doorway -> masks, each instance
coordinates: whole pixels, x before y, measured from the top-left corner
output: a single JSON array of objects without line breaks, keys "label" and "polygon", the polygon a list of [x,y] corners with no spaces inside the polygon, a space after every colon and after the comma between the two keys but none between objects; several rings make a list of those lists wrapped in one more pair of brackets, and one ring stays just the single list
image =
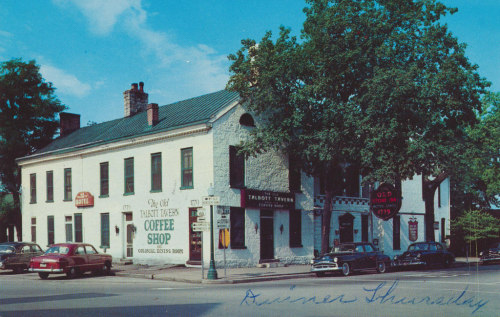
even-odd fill
[{"label": "doorway", "polygon": [[354,219],[355,217],[348,213],[345,214],[339,217],[339,237],[340,243],[349,242],[353,242],[354,235],[353,234],[353,227]]},{"label": "doorway", "polygon": [[260,227],[261,225],[260,234],[260,256],[261,260],[269,260],[274,259],[274,227],[273,210],[261,210],[260,219]]},{"label": "doorway", "polygon": [[128,212],[123,214],[124,218],[124,222],[126,230],[125,241],[125,251],[124,249],[125,258],[132,258],[133,256],[133,242],[135,235],[135,227],[133,223],[133,216],[132,212]]},{"label": "doorway", "polygon": [[201,261],[202,239],[202,232],[197,232],[193,231],[192,227],[193,223],[197,222],[199,214],[197,208],[189,208],[189,259],[188,263],[194,265],[201,265]]}]

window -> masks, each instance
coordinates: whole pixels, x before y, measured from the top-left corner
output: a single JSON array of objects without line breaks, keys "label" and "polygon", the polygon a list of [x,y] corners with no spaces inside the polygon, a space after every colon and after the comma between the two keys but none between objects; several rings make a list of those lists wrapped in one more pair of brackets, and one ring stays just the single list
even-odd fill
[{"label": "window", "polygon": [[187,148],[185,149],[181,149],[181,189],[188,189],[193,188],[193,149],[191,148]]},{"label": "window", "polygon": [[237,207],[231,207],[230,212],[230,221],[231,225],[230,230],[230,245],[232,249],[241,249],[245,248],[245,209]]},{"label": "window", "polygon": [[300,192],[301,190],[301,171],[296,161],[296,159],[295,161],[291,155],[289,158],[289,188],[290,192]]},{"label": "window", "polygon": [[64,170],[64,201],[71,201],[72,199],[72,183],[71,168],[67,168],[65,169]]},{"label": "window", "polygon": [[90,245],[86,245],[85,248],[86,254],[98,254],[98,253],[94,247]]},{"label": "window", "polygon": [[400,217],[401,216],[397,215],[393,217],[393,250],[399,250],[401,249],[400,244]]},{"label": "window", "polygon": [[359,170],[356,166],[352,165],[351,165],[346,168],[345,179],[345,193],[347,197],[359,197],[360,195],[360,177]]},{"label": "window", "polygon": [[32,204],[36,203],[36,174],[30,174],[30,203]]},{"label": "window", "polygon": [[76,255],[85,255],[85,250],[84,246],[78,246],[74,253]]},{"label": "window", "polygon": [[243,188],[245,184],[245,160],[244,155],[238,154],[238,147],[230,146],[229,149],[229,156],[230,164],[229,168],[230,178],[230,186],[233,188]]},{"label": "window", "polygon": [[290,247],[302,247],[301,238],[301,214],[300,210],[290,210],[289,217],[289,227],[290,231],[289,234],[290,235],[289,240]]},{"label": "window", "polygon": [[53,202],[54,198],[53,185],[53,171],[47,171],[46,174],[46,201],[49,202]]},{"label": "window", "polygon": [[102,213],[101,216],[101,248],[109,248],[110,246],[110,232],[109,217],[109,213]]},{"label": "window", "polygon": [[368,219],[369,221],[368,215],[361,215],[361,232],[362,238],[361,236],[361,241],[366,242],[368,241]]},{"label": "window", "polygon": [[74,219],[75,235],[75,242],[83,242],[82,220],[82,214],[79,213],[74,215]]},{"label": "window", "polygon": [[47,223],[48,241],[48,245],[50,245],[54,244],[54,216],[48,216],[47,219]]},{"label": "window", "polygon": [[124,185],[125,183],[124,193],[125,195],[130,194],[134,194],[134,158],[128,158],[124,160]]},{"label": "window", "polygon": [[364,246],[365,252],[375,252],[375,251],[371,245],[369,244],[365,244]]},{"label": "window", "polygon": [[254,119],[253,118],[250,114],[246,113],[241,116],[239,121],[241,125],[249,127],[255,127]]},{"label": "window", "polygon": [[100,163],[100,197],[108,197],[109,193],[109,163],[107,162],[102,162],[104,163]]},{"label": "window", "polygon": [[445,242],[446,238],[446,220],[445,218],[441,218],[441,242]]},{"label": "window", "polygon": [[65,216],[65,226],[66,242],[73,242],[73,231],[72,216]]},{"label": "window", "polygon": [[155,154],[151,154],[151,191],[154,192],[158,192],[162,190],[162,164],[161,153],[153,153]]},{"label": "window", "polygon": [[31,242],[36,242],[36,217],[32,217],[31,220]]}]

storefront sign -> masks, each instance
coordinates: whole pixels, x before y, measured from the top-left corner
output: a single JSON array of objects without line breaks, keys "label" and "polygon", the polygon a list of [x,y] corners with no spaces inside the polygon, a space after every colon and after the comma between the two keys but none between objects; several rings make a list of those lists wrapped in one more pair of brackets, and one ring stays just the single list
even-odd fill
[{"label": "storefront sign", "polygon": [[408,229],[409,239],[410,241],[414,242],[418,240],[418,222],[416,218],[412,218],[408,221],[408,225],[409,231]]},{"label": "storefront sign", "polygon": [[287,193],[267,191],[263,191],[248,189],[241,189],[241,207],[245,208],[250,207],[259,208],[282,209],[295,209],[295,195],[291,193]]},{"label": "storefront sign", "polygon": [[90,192],[80,192],[76,195],[75,200],[75,206],[78,207],[90,207],[94,206],[94,196],[89,193]]},{"label": "storefront sign", "polygon": [[370,202],[371,210],[375,216],[384,220],[388,220],[395,216],[401,207],[401,195],[391,184],[383,183],[375,190],[371,192],[370,198]]}]

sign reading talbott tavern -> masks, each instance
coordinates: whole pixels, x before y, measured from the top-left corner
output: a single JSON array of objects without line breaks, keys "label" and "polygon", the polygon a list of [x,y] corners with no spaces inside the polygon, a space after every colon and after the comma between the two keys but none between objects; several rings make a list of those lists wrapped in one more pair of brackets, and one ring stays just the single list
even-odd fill
[{"label": "sign reading talbott tavern", "polygon": [[241,207],[245,208],[250,207],[259,208],[282,209],[295,209],[295,195],[291,193],[274,192],[270,191],[264,191],[248,189],[241,189]]},{"label": "sign reading talbott tavern", "polygon": [[76,195],[75,200],[75,206],[78,207],[90,207],[94,206],[94,196],[89,193],[90,192],[80,192]]}]

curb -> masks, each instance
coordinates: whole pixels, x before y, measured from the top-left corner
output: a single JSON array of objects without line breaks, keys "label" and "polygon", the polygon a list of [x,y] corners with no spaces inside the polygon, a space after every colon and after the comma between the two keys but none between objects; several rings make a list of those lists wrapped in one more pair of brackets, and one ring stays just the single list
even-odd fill
[{"label": "curb", "polygon": [[136,273],[114,272],[115,276],[129,277],[134,278],[151,279],[167,281],[179,282],[195,284],[236,284],[258,282],[268,281],[275,280],[282,280],[300,278],[305,278],[313,276],[310,272],[286,274],[252,278],[220,278],[216,280],[199,279],[199,280],[171,277],[161,276],[160,274],[156,275],[151,273],[146,274],[144,273]]}]

